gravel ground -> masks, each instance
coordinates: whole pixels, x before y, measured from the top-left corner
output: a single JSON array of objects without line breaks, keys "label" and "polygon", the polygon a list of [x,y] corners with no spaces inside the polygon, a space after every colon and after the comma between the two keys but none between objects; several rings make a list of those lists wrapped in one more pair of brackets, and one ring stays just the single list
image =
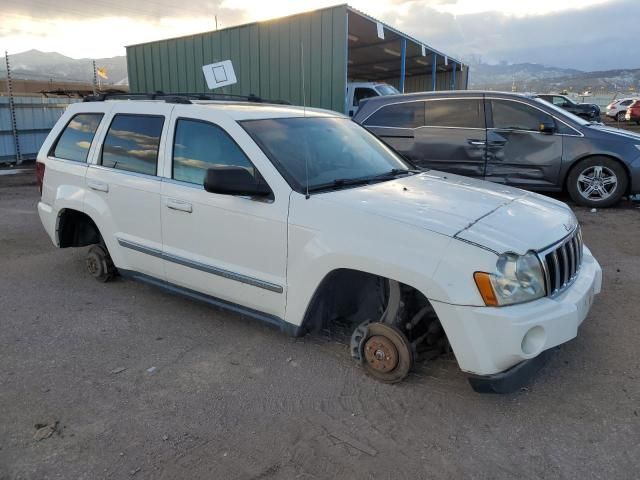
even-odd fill
[{"label": "gravel ground", "polygon": [[421,364],[404,383],[384,385],[365,376],[350,360],[346,346],[322,335],[293,339],[258,323],[125,279],[102,285],[90,279],[82,267],[86,249],[55,250],[44,233],[35,210],[37,195],[32,172],[0,177],[0,479],[98,479],[103,478],[276,479],[569,478],[636,479],[640,470],[640,393],[639,366],[640,311],[637,298],[640,279],[640,212],[638,203],[592,213],[587,209],[575,208],[583,225],[585,241],[604,267],[604,287],[578,337],[558,350],[538,377],[523,391],[505,396],[474,394],[452,357]]}]

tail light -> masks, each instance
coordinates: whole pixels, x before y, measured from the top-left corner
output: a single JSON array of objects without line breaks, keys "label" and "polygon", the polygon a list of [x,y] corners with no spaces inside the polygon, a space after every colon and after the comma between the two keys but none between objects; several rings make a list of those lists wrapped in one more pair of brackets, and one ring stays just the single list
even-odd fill
[{"label": "tail light", "polygon": [[45,164],[41,162],[36,162],[36,177],[37,183],[40,193],[41,194],[42,194],[45,171]]}]

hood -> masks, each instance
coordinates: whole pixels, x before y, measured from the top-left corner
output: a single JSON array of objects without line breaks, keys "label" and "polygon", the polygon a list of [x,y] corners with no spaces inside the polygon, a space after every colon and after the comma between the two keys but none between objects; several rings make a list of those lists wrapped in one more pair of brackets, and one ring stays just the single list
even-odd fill
[{"label": "hood", "polygon": [[632,140],[636,142],[640,142],[640,134],[630,131],[598,124],[589,124],[588,127],[599,132],[608,134],[609,135],[613,135],[621,139],[625,139]]},{"label": "hood", "polygon": [[508,251],[523,253],[532,249],[541,249],[565,237],[576,225],[575,216],[564,203],[533,193],[510,187],[442,172],[430,171],[424,173],[372,185],[323,194],[324,200],[336,204],[341,209],[356,209],[363,213],[414,226],[477,244],[500,253]]}]

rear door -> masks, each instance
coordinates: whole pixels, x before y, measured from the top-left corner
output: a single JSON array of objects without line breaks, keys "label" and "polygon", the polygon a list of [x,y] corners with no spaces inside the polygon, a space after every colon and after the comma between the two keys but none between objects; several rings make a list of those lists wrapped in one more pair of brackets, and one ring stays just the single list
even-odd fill
[{"label": "rear door", "polygon": [[436,99],[425,102],[425,125],[416,129],[415,146],[417,162],[420,166],[472,177],[483,177],[485,172],[486,156],[486,129],[484,103],[482,97],[472,98],[465,98]]},{"label": "rear door", "polygon": [[[511,99],[487,98],[486,103],[489,120],[487,134],[487,164],[485,178],[494,182],[508,184],[526,188],[554,188],[559,186],[559,174],[562,161],[563,145],[563,136],[558,132],[558,128],[562,128],[550,114],[523,101]],[[541,133],[539,129],[542,122],[550,122],[557,126],[554,134]]]},{"label": "rear door", "polygon": [[166,137],[169,116],[173,105],[146,101],[142,107],[140,102],[131,102],[131,105],[118,105],[107,119],[108,129],[102,130],[101,146],[94,163],[87,169],[86,180],[87,193],[84,206],[100,217],[103,224],[102,234],[116,265],[120,269],[141,273],[164,280],[164,266],[161,258],[162,246],[160,208],[161,179],[158,175],[158,159],[163,157],[162,139]]},{"label": "rear door", "polygon": [[379,109],[364,121],[364,125],[375,134],[420,167],[433,169],[475,177],[483,177],[486,159],[486,136],[484,106],[481,96],[476,98],[450,98],[423,100],[389,104]]}]

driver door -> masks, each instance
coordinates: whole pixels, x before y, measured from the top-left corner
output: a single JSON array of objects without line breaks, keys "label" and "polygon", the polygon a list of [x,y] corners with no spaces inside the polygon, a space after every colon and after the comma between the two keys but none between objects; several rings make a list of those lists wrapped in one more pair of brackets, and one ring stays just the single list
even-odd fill
[{"label": "driver door", "polygon": [[[238,305],[283,318],[285,305],[288,194],[276,189],[274,198],[262,199],[210,193],[204,190],[202,183],[208,166],[219,165],[241,166],[258,176],[257,166],[251,161],[260,151],[237,123],[224,119],[195,119],[188,116],[192,111],[176,105],[169,130],[174,133],[167,143],[168,160],[161,192],[161,209],[163,240],[163,257],[166,261],[166,277],[169,282]],[[274,188],[269,176],[265,176],[265,180]],[[249,149],[240,148],[239,143]]]},{"label": "driver door", "polygon": [[556,123],[552,116],[541,110],[521,101],[506,99],[486,99],[489,122],[487,133],[487,163],[485,180],[512,185],[524,188],[541,189],[558,187],[563,148],[563,136],[556,133],[541,133],[539,129],[542,122]]}]

